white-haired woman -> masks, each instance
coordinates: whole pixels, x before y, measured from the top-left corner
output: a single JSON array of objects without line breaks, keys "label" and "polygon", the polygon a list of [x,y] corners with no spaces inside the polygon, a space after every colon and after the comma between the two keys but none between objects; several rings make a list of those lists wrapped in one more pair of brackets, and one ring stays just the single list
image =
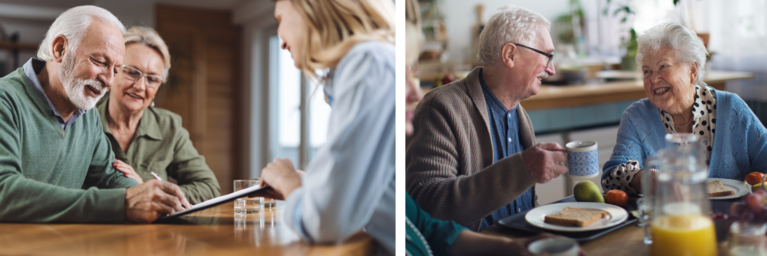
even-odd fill
[{"label": "white-haired woman", "polygon": [[181,117],[174,113],[151,105],[157,92],[167,77],[171,65],[169,51],[163,40],[153,29],[145,27],[132,27],[124,34],[125,50],[123,61],[109,95],[96,106],[100,113],[103,130],[110,142],[116,158],[113,166],[127,177],[133,178],[140,183],[152,179],[154,173],[164,179],[174,178],[190,203],[195,204],[216,197],[220,195],[220,187],[214,174],[193,146],[187,130],[182,127]]},{"label": "white-haired woman", "polygon": [[290,51],[296,67],[309,76],[315,76],[316,69],[329,69],[328,75],[320,78],[332,109],[328,130],[328,140],[319,150],[315,158],[306,168],[303,178],[288,159],[277,159],[262,169],[261,179],[286,198],[285,223],[307,240],[314,242],[339,242],[362,229],[377,240],[385,254],[394,254],[395,206],[394,180],[395,90],[394,14],[392,1],[375,0],[276,0],[275,17],[279,23],[278,32],[283,41],[282,48]]},{"label": "white-haired woman", "polygon": [[678,24],[662,23],[650,29],[637,39],[639,45],[636,61],[643,75],[644,87],[648,98],[637,101],[625,110],[620,123],[617,142],[610,160],[605,164],[603,170],[602,185],[605,190],[618,189],[634,194],[641,193],[641,176],[643,161],[665,146],[664,135],[670,133],[692,133],[701,137],[705,149],[710,177],[742,180],[750,172],[767,170],[767,130],[741,98],[734,94],[716,90],[706,85],[703,80],[707,52],[702,42],[694,32]]}]

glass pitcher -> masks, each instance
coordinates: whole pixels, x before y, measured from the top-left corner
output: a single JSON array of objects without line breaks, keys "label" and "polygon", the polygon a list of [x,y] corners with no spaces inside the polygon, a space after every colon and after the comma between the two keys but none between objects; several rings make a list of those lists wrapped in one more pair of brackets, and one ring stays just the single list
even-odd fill
[{"label": "glass pitcher", "polygon": [[711,208],[706,186],[708,174],[703,148],[698,136],[691,134],[666,134],[666,148],[657,153],[655,162],[650,164],[657,166],[659,171],[656,175],[653,198],[654,204],[651,225],[652,243],[650,247],[650,255],[672,255],[676,256],[693,255],[700,256],[717,255],[717,245],[714,224],[710,216]]}]

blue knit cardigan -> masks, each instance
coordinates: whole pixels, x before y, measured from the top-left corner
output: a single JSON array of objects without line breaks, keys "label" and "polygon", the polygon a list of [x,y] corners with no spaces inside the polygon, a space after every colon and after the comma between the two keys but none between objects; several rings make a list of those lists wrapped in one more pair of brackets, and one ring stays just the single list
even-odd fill
[{"label": "blue knit cardigan", "polygon": [[[709,178],[725,178],[743,180],[748,173],[756,171],[763,173],[767,171],[767,130],[764,126],[741,98],[735,94],[723,91],[715,91],[716,97],[716,122],[712,152],[709,167]],[[657,151],[665,147],[665,131],[658,108],[646,98],[634,103],[625,110],[622,116],[618,132],[617,141],[610,159],[604,164],[602,179],[606,179],[610,172],[620,164],[625,163],[629,160],[638,160],[641,168],[645,159],[656,154]]]}]

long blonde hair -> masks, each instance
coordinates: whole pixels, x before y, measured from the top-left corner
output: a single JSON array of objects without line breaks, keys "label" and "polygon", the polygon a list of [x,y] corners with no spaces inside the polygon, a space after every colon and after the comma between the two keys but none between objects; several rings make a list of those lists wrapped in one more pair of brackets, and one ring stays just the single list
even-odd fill
[{"label": "long blonde hair", "polygon": [[315,70],[335,67],[353,46],[360,42],[374,40],[394,43],[395,28],[393,4],[391,0],[289,0],[305,21],[307,25],[307,35],[304,40],[301,52],[303,57],[297,61],[304,73],[313,78],[317,78]]}]

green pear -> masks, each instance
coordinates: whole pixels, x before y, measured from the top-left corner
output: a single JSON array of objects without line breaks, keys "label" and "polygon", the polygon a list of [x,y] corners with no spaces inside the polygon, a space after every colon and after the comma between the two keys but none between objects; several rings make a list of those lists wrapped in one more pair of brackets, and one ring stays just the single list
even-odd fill
[{"label": "green pear", "polygon": [[574,196],[577,202],[591,202],[606,203],[600,189],[596,184],[590,181],[580,181],[574,188]]}]

